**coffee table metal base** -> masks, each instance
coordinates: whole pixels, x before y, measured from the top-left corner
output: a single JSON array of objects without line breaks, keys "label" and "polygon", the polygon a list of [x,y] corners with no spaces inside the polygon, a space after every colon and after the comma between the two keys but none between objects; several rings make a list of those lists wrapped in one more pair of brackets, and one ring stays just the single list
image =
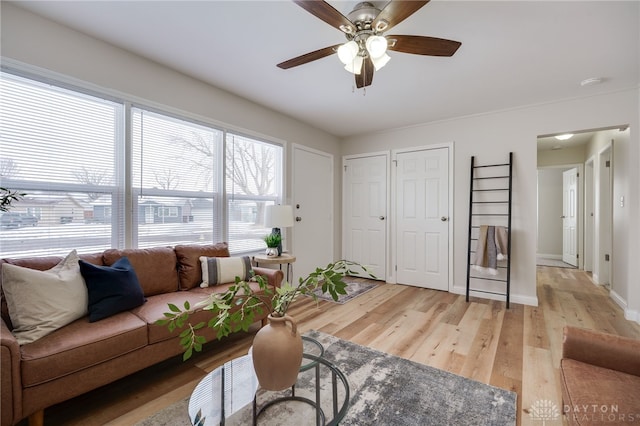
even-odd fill
[{"label": "coffee table metal base", "polygon": [[[305,403],[313,407],[316,413],[316,426],[328,426],[337,425],[345,415],[348,408],[349,394],[349,387],[347,379],[341,371],[326,359],[305,353],[302,357],[310,360],[315,370],[315,401],[306,397],[296,396],[295,392],[296,386],[291,387],[291,396],[286,396],[277,398],[268,402],[258,409],[257,400],[257,392],[253,402],[253,425],[256,426],[259,417],[271,407],[275,405],[292,401]],[[326,416],[321,404],[321,383],[320,370],[321,366],[327,367],[331,373],[332,390],[331,394],[332,418],[327,424]],[[344,388],[344,394],[342,399],[342,403],[339,402],[338,387],[339,381]]]}]

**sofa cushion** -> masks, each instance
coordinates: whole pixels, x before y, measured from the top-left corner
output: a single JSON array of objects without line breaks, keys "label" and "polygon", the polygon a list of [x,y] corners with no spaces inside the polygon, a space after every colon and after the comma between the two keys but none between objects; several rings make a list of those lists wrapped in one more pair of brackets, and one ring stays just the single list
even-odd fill
[{"label": "sofa cushion", "polygon": [[129,312],[123,312],[98,322],[90,323],[88,317],[81,318],[31,344],[22,346],[22,381],[24,387],[34,386],[110,360],[143,347],[147,345],[147,325],[137,317]]},{"label": "sofa cushion", "polygon": [[[52,268],[62,261],[64,258],[60,256],[50,256],[46,257],[11,258],[7,258],[0,260],[0,269],[4,267],[5,264],[9,264],[41,271],[44,271]],[[8,308],[2,287],[2,275],[0,272],[0,313],[2,318],[10,329],[13,329],[13,325],[9,316]],[[100,253],[84,254],[80,254],[79,258],[94,264],[101,265],[103,264],[103,256],[101,251]]]},{"label": "sofa cushion", "polygon": [[238,277],[244,281],[248,281],[252,275],[252,268],[249,256],[221,258],[217,257],[209,257],[201,256],[200,259],[202,271],[202,282],[199,287],[206,287],[235,282],[235,278]]},{"label": "sofa cushion", "polygon": [[601,367],[566,358],[561,360],[561,380],[563,399],[563,410],[569,425],[612,424],[624,423],[630,414],[637,416],[640,411],[640,399],[637,394],[640,389],[640,377],[622,372]]},{"label": "sofa cushion", "polygon": [[41,271],[9,264],[5,264],[2,269],[3,281],[3,288],[7,303],[10,317],[14,328],[12,332],[20,345],[30,343],[86,315],[87,311],[87,290],[80,272],[77,253],[74,249],[65,259],[49,270]]},{"label": "sofa cushion", "polygon": [[132,309],[144,303],[145,299],[135,272],[127,257],[122,257],[110,266],[98,266],[80,260],[80,270],[85,280],[88,291],[88,310],[90,322],[95,322],[123,311]]},{"label": "sofa cushion", "polygon": [[[182,291],[157,295],[148,298],[145,304],[132,310],[131,313],[136,315],[143,321],[148,324],[148,340],[150,344],[178,337],[179,331],[170,332],[167,326],[162,326],[155,324],[159,319],[165,319],[164,313],[169,311],[168,304],[171,303],[183,309],[185,301],[188,301],[192,307],[205,298],[206,294],[190,291]],[[190,321],[195,320],[198,322],[202,321],[202,316],[190,318]]]},{"label": "sofa cushion", "polygon": [[230,255],[226,241],[212,245],[179,245],[175,246],[175,252],[177,257],[180,285],[180,290],[188,290],[199,286],[202,281],[202,270],[199,258],[202,256],[211,257],[229,257]]},{"label": "sofa cushion", "polygon": [[[231,284],[222,284],[222,285],[201,289],[199,288],[188,291],[183,291],[153,296],[148,298],[145,304],[130,311],[149,325],[148,330],[148,339],[150,344],[178,337],[180,330],[170,332],[167,326],[162,326],[155,324],[158,320],[167,318],[163,314],[169,311],[168,304],[170,303],[184,309],[184,302],[188,301],[192,309],[200,302],[206,299],[209,294],[223,292],[227,290]],[[189,322],[194,325],[202,321],[207,322],[212,318],[211,312],[200,309],[190,315]],[[250,285],[256,292],[260,290],[257,282],[251,282]],[[266,317],[267,313],[265,310],[260,318]]]},{"label": "sofa cushion", "polygon": [[110,249],[105,251],[103,255],[105,265],[111,266],[119,259],[126,256],[135,270],[139,283],[143,290],[145,296],[149,296],[159,294],[178,291],[178,286],[177,261],[175,253],[173,249],[169,247],[156,247],[158,248],[138,249]]}]

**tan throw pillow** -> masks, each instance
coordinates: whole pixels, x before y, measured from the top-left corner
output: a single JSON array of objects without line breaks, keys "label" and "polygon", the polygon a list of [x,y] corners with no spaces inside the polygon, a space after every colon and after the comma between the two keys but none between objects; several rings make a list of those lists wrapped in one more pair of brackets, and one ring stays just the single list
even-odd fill
[{"label": "tan throw pillow", "polygon": [[5,295],[10,317],[14,327],[12,331],[20,345],[30,343],[86,315],[88,304],[88,292],[80,271],[77,252],[74,250],[57,265],[46,271],[40,271],[5,263],[2,267],[3,290]]},{"label": "tan throw pillow", "polygon": [[245,281],[251,279],[252,268],[249,256],[237,257],[210,257],[200,256],[200,260],[202,268],[202,280],[201,287],[207,287],[220,284],[235,282],[236,276]]}]

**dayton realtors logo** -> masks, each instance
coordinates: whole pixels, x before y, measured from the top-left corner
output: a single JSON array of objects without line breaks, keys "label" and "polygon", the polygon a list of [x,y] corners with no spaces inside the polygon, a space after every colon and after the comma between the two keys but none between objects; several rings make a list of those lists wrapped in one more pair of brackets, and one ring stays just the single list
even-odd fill
[{"label": "dayton realtors logo", "polygon": [[581,404],[579,405],[564,405],[563,412],[566,416],[571,418],[579,422],[587,422],[616,424],[624,424],[629,423],[640,424],[640,413],[632,413],[620,412],[618,404]]},{"label": "dayton realtors logo", "polygon": [[550,424],[546,422],[562,422],[561,413],[580,423],[585,422],[603,424],[640,424],[640,413],[630,413],[620,412],[618,404],[594,404],[564,405],[561,412],[556,404],[549,400],[537,400],[527,411],[532,421],[542,422],[543,426]]},{"label": "dayton realtors logo", "polygon": [[538,400],[529,408],[529,415],[533,421],[541,421],[543,426],[545,426],[547,421],[556,421],[561,419],[561,415],[559,410],[556,404],[551,401],[547,400]]}]

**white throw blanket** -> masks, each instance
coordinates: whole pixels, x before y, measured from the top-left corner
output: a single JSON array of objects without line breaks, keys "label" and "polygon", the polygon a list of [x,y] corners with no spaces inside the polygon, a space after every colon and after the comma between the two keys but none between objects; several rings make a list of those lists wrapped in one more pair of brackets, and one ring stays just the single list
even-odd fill
[{"label": "white throw blanket", "polygon": [[505,227],[499,226],[495,226],[481,225],[479,230],[474,259],[471,266],[474,270],[491,275],[498,275],[498,260],[506,260],[508,249],[508,231]]}]

